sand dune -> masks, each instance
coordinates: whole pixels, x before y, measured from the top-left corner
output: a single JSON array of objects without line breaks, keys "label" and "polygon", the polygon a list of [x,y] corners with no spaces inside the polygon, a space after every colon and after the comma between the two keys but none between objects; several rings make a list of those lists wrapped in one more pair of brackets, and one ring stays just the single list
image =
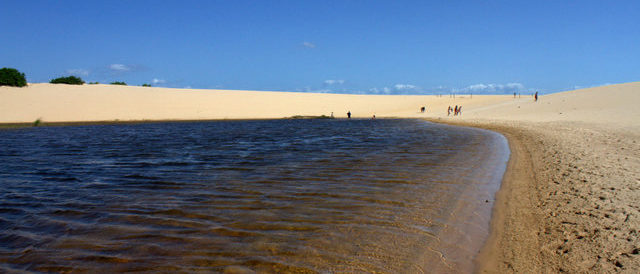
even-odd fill
[{"label": "sand dune", "polygon": [[541,96],[537,103],[530,95],[519,99],[515,99],[509,102],[497,103],[492,105],[474,108],[467,108],[464,113],[464,118],[502,120],[540,122],[569,121],[613,125],[627,127],[640,127],[640,113],[638,104],[640,104],[640,82],[631,83],[569,91]]},{"label": "sand dune", "polygon": [[[0,87],[0,123],[28,123],[40,119],[46,122],[66,122],[109,121],[278,118],[300,115],[330,115],[332,111],[336,117],[345,117],[348,110],[356,117],[391,117],[426,118],[434,121],[487,128],[501,132],[509,139],[512,154],[502,187],[497,195],[492,222],[492,235],[478,259],[479,271],[495,273],[516,272],[538,273],[561,272],[636,272],[640,271],[640,157],[640,106],[640,82],[636,82],[544,95],[536,103],[529,94],[516,99],[511,95],[499,96],[457,95],[455,99],[449,96],[389,96],[210,90],[195,90],[97,85],[72,86],[66,85],[32,84],[25,88]],[[463,105],[462,116],[447,116],[447,106]],[[427,106],[427,113],[419,113],[420,106]]]},{"label": "sand dune", "polygon": [[[463,104],[473,107],[485,106],[509,100],[510,96],[479,96],[459,95],[454,99],[448,96],[412,96],[408,95],[396,96],[355,95],[282,92],[267,92],[232,90],[204,90],[104,85],[85,85],[81,86],[45,84],[32,84],[24,88],[0,87],[0,123],[18,123],[32,122],[38,119],[48,122],[75,122],[98,121],[167,120],[228,119],[259,119],[291,117],[296,115],[329,116],[333,112],[335,117],[344,118],[349,110],[354,117],[368,118],[374,115],[378,117],[426,117],[436,112],[445,113],[448,105]],[[420,106],[427,106],[427,113],[419,113]]]}]

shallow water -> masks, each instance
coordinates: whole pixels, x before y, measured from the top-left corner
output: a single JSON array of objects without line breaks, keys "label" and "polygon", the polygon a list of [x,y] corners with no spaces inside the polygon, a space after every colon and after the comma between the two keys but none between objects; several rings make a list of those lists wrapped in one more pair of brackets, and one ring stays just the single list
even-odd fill
[{"label": "shallow water", "polygon": [[439,271],[466,272],[472,270],[472,261],[487,235],[493,196],[499,185],[509,154],[503,136],[488,131],[439,125],[417,120],[381,120],[292,120],[146,124],[32,128],[0,131],[0,269],[40,271],[197,271],[254,270],[260,272],[402,272]]}]

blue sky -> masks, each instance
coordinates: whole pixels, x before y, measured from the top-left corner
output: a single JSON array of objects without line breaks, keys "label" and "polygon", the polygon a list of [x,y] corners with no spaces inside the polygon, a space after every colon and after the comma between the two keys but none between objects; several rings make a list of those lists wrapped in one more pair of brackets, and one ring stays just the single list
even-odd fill
[{"label": "blue sky", "polygon": [[274,1],[3,1],[0,17],[3,33],[0,39],[0,67],[12,67],[26,73],[29,82],[46,82],[55,77],[74,74],[88,81],[110,82],[124,81],[131,85],[151,84],[155,86],[180,87],[388,94],[412,94],[450,92],[501,93],[538,91],[551,92],[612,83],[640,81],[640,1]]}]

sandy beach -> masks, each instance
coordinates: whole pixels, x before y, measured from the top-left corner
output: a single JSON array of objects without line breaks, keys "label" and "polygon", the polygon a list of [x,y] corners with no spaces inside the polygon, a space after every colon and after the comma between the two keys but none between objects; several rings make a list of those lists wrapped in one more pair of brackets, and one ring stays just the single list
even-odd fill
[{"label": "sandy beach", "polygon": [[512,154],[501,189],[498,193],[492,221],[492,235],[478,259],[479,272],[494,273],[516,272],[537,273],[565,272],[576,273],[609,273],[613,272],[636,273],[640,270],[640,207],[637,203],[640,197],[640,112],[635,104],[640,101],[640,83],[636,82],[559,93],[543,96],[536,102],[530,97],[525,101],[516,100],[466,111],[462,117],[448,118],[439,117],[435,121],[485,128],[500,132],[509,139]]},{"label": "sandy beach", "polygon": [[[529,93],[515,98],[511,95],[482,96],[466,94],[434,96],[412,96],[356,95],[158,88],[103,85],[72,86],[68,85],[32,84],[24,88],[0,87],[0,123],[63,122],[243,119],[267,119],[291,117],[297,115],[310,116],[331,115],[344,119],[348,110],[357,118],[385,117],[422,118],[437,122],[485,128],[499,132],[508,138],[512,153],[501,189],[497,194],[492,220],[491,236],[477,260],[478,271],[490,273],[519,272],[638,272],[640,267],[640,177],[640,110],[635,104],[640,101],[640,82],[636,82],[543,95],[536,103]],[[463,105],[463,115],[447,117],[447,106]],[[426,113],[419,112],[422,106],[426,107]]]}]

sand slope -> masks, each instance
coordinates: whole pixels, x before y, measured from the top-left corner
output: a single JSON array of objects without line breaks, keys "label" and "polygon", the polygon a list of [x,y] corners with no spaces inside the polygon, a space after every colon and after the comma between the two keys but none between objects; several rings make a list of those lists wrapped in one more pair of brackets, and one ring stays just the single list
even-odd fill
[{"label": "sand slope", "polygon": [[540,96],[538,102],[534,102],[532,97],[528,96],[513,100],[509,102],[499,103],[490,106],[475,108],[468,108],[464,113],[465,118],[484,119],[495,119],[517,121],[548,122],[555,121],[574,121],[603,124],[612,124],[625,127],[636,127],[640,125],[640,104],[640,82],[631,83],[577,90]]},{"label": "sand slope", "polygon": [[[299,115],[329,115],[334,112],[335,117],[346,117],[347,111],[352,111],[353,117],[368,118],[374,115],[378,117],[425,117],[437,110],[445,114],[448,104],[466,104],[470,106],[484,106],[509,100],[509,96],[477,96],[459,95],[454,99],[447,96],[388,96],[331,94],[280,92],[267,92],[232,90],[203,90],[107,85],[75,85],[31,84],[24,88],[0,87],[0,123],[32,122],[38,119],[48,122],[156,120],[238,119],[284,118]],[[420,106],[427,106],[429,113],[419,113]]]}]

